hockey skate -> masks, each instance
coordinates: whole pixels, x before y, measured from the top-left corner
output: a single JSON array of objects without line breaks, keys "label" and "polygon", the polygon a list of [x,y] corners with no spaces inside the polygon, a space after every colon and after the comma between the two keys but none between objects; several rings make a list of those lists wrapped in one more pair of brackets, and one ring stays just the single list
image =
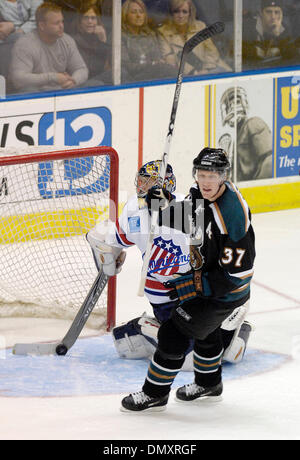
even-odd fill
[{"label": "hockey skate", "polygon": [[200,386],[195,383],[191,383],[178,388],[175,399],[178,401],[192,401],[198,399],[205,400],[218,401],[222,400],[222,395],[223,387],[222,383],[212,387],[204,387]]},{"label": "hockey skate", "polygon": [[124,412],[128,412],[135,411],[133,412],[142,411],[152,412],[157,411],[161,411],[165,410],[168,400],[169,395],[162,397],[151,397],[147,395],[142,391],[133,393],[123,399],[121,403],[122,405],[120,410]]}]

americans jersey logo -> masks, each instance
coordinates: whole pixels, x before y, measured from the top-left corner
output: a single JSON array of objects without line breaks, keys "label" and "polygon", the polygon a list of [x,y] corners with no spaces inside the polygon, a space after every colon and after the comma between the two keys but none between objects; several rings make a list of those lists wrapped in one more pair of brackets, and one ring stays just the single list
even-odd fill
[{"label": "americans jersey logo", "polygon": [[148,271],[148,275],[155,273],[165,276],[169,276],[174,274],[178,272],[180,266],[189,263],[189,255],[183,255],[182,251],[180,247],[174,244],[172,240],[165,240],[160,236],[155,238],[153,242],[152,251],[150,259]]}]

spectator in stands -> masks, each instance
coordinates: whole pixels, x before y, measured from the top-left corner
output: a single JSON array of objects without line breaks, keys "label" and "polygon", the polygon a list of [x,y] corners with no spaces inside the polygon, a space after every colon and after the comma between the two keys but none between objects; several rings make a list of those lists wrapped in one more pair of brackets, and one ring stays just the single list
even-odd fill
[{"label": "spectator in stands", "polygon": [[0,74],[7,77],[7,70],[10,62],[11,50],[16,40],[22,36],[23,34],[32,30],[36,27],[35,16],[35,12],[37,8],[42,2],[42,0],[0,0],[0,57],[1,55],[0,64]]},{"label": "spectator in stands", "polygon": [[[170,5],[170,15],[162,26],[158,28],[158,32],[162,53],[168,63],[176,68],[179,67],[180,58],[184,43],[196,33],[207,26],[204,22],[196,20],[196,10],[192,0],[171,0]],[[222,59],[212,39],[208,39],[196,47],[188,56],[186,62],[184,71],[186,75],[198,75],[210,73],[215,73],[231,71],[231,67]]]},{"label": "spectator in stands", "polygon": [[28,32],[32,30],[36,27],[35,14],[36,9],[42,2],[42,0],[0,0],[0,39],[3,40],[7,37],[14,33],[24,33]]},{"label": "spectator in stands", "polygon": [[149,25],[148,20],[148,16],[146,6],[142,0],[126,0],[122,7],[122,76],[122,81],[133,81],[166,78],[175,76],[174,68],[166,64],[161,54],[159,44],[156,35]]},{"label": "spectator in stands", "polygon": [[63,13],[64,19],[65,31],[71,35],[76,32],[78,20],[78,16],[83,8],[90,6],[96,6],[100,12],[103,25],[107,28],[107,27],[111,28],[112,6],[112,0],[49,0],[50,2],[55,4],[61,7]]},{"label": "spectator in stands", "polygon": [[91,7],[88,3],[79,10],[79,15],[75,34],[73,35],[79,51],[85,62],[89,71],[89,79],[86,85],[91,86],[95,86],[104,83],[103,79],[107,83],[112,83],[111,70],[109,70],[109,57],[111,48],[107,43],[107,38],[106,31],[102,23],[100,11],[94,4]]},{"label": "spectator in stands", "polygon": [[61,7],[63,12],[65,28],[66,33],[73,34],[76,29],[78,20],[78,16],[83,8],[90,6],[96,6],[99,10],[102,17],[102,23],[105,16],[112,16],[112,0],[47,0]]},{"label": "spectator in stands", "polygon": [[244,24],[243,37],[243,69],[292,65],[298,63],[298,53],[295,44],[295,40],[290,31],[284,24],[283,9],[283,0],[261,0],[261,9],[257,19]]},{"label": "spectator in stands", "polygon": [[31,91],[40,91],[62,89],[70,89],[82,85],[88,79],[88,70],[85,63],[78,50],[74,39],[68,35],[64,33],[63,17],[61,8],[49,2],[45,2],[40,5],[36,11],[36,17],[37,29],[25,35],[16,42],[12,51],[12,59],[10,71],[10,77],[14,88],[18,91],[26,92]]}]

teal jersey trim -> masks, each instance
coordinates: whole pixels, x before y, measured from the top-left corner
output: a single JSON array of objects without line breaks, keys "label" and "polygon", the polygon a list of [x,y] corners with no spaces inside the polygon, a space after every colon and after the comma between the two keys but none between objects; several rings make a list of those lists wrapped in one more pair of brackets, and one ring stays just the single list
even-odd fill
[{"label": "teal jersey trim", "polygon": [[226,190],[220,198],[214,203],[210,205],[217,219],[216,220],[220,229],[221,233],[228,235],[232,241],[238,241],[244,237],[250,225],[249,212],[248,205],[235,185],[230,182],[225,182]]}]

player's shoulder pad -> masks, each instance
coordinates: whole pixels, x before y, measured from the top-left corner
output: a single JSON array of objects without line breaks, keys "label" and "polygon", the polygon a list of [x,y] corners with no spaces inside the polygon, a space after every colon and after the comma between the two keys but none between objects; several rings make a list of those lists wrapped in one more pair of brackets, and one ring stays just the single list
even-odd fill
[{"label": "player's shoulder pad", "polygon": [[190,188],[189,193],[186,198],[193,200],[198,199],[196,198],[201,198],[200,192],[199,189],[198,184],[195,182]]},{"label": "player's shoulder pad", "polygon": [[249,207],[236,186],[230,182],[225,182],[226,189],[222,196],[214,202],[210,204],[212,210],[217,224],[220,230],[221,234],[227,234],[234,241],[238,241],[245,236],[251,223],[249,213]]}]

